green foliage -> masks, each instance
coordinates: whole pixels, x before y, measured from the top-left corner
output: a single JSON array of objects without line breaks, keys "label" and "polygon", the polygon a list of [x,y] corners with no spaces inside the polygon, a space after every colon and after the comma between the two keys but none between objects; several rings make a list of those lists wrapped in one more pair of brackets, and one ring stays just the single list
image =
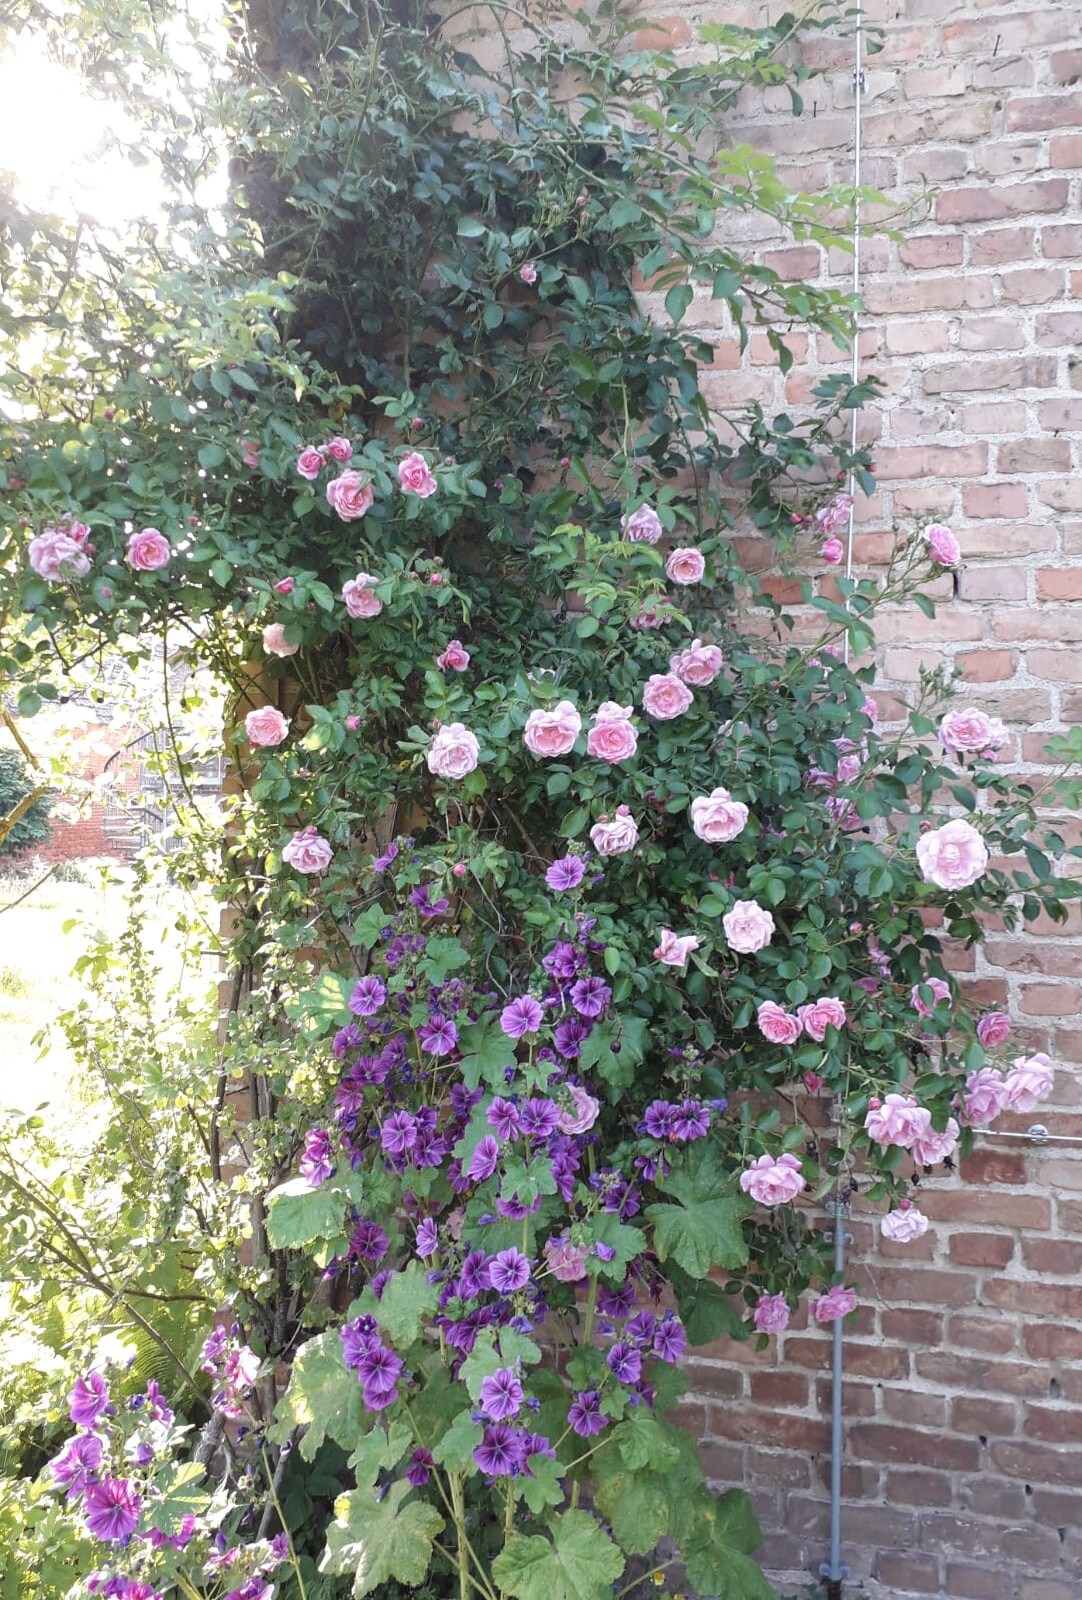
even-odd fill
[{"label": "green foliage", "polygon": [[49,818],[52,803],[50,791],[33,776],[21,755],[15,750],[0,749],[0,858],[20,852],[47,839],[50,833]]}]

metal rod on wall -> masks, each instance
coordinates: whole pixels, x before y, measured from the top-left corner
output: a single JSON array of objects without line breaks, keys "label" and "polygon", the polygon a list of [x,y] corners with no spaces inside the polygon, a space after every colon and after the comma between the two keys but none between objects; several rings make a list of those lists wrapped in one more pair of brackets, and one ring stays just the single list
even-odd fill
[{"label": "metal rod on wall", "polygon": [[[841,1524],[843,1433],[842,1399],[843,1395],[843,1318],[837,1318],[832,1327],[830,1506],[828,1560],[819,1566],[827,1600],[841,1600],[843,1582],[849,1575],[849,1568],[841,1561]],[[864,86],[863,68],[862,3],[856,0],[855,17],[853,84],[854,105],[852,289],[854,297],[859,296],[861,265],[861,223],[862,143],[861,117]],[[834,1200],[834,1272],[836,1281],[844,1281],[847,1236],[846,1221],[848,1202],[844,1174],[840,1174]],[[851,580],[853,569],[856,477],[852,463],[847,473],[847,492],[850,497],[847,525],[845,576]],[[860,327],[854,307],[851,374],[854,387],[860,379]],[[850,454],[855,457],[858,441],[858,412],[851,409]],[[850,656],[850,639],[846,632],[843,648],[846,665]]]}]

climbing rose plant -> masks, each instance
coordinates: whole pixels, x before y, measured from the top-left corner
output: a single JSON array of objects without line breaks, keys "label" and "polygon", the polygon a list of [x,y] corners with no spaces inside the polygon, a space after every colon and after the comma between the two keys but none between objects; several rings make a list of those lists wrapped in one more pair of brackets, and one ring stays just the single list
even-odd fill
[{"label": "climbing rose plant", "polygon": [[[715,58],[692,67],[630,48],[619,23],[523,34],[510,76],[486,75],[459,38],[399,5],[320,17],[288,4],[239,25],[218,110],[238,151],[230,228],[190,232],[187,258],[99,252],[73,281],[60,223],[14,249],[20,294],[35,307],[51,282],[50,369],[4,381],[27,419],[7,458],[6,673],[28,719],[106,639],[135,654],[154,636],[229,687],[234,782],[220,820],[182,802],[181,877],[213,874],[228,920],[233,1003],[221,1026],[256,1112],[222,1144],[225,1069],[213,1111],[184,1087],[206,1145],[205,1182],[251,1196],[253,1268],[216,1266],[224,1309],[197,1358],[213,1418],[194,1453],[158,1387],[123,1394],[121,1375],[88,1369],[68,1398],[74,1434],[46,1470],[96,1554],[82,1590],[128,1600],[350,1594],[431,1580],[464,1600],[599,1600],[678,1560],[695,1590],[735,1600],[771,1593],[751,1557],[759,1536],[743,1490],[706,1485],[692,1440],[670,1419],[688,1350],[725,1337],[772,1338],[799,1308],[826,1324],[854,1311],[854,1290],[834,1277],[815,1202],[860,1183],[897,1241],[921,1235],[920,1188],[1002,1112],[1029,1113],[1051,1088],[1052,1063],[1013,1051],[1006,1017],[971,1013],[946,961],[945,940],[978,941],[989,916],[1063,915],[1054,837],[1037,838],[1034,793],[1001,770],[1007,730],[976,708],[946,709],[934,675],[904,713],[877,704],[870,650],[877,607],[930,601],[920,587],[962,560],[949,528],[900,529],[886,572],[856,581],[836,574],[852,506],[838,475],[875,489],[867,458],[840,445],[836,421],[871,391],[826,379],[804,419],[734,410],[718,430],[698,383],[711,347],[682,326],[694,302],[765,334],[785,367],[784,329],[797,319],[844,339],[851,308],[835,293],[787,283],[712,241],[718,212],[758,211],[829,242],[818,207],[785,192],[762,157],[705,145],[744,84],[779,82],[778,52],[794,29],[702,29]],[[760,592],[739,557],[749,532],[809,569],[798,626]],[[325,1519],[291,1518],[278,1490],[323,1475],[338,1492]],[[105,308],[123,331],[106,374],[85,361]],[[651,321],[632,289],[650,279],[665,299]]]}]

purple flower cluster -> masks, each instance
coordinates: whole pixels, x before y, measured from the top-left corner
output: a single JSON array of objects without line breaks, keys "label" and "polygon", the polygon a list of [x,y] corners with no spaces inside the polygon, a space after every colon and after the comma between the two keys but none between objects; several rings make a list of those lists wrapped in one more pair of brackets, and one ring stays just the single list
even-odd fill
[{"label": "purple flower cluster", "polygon": [[221,1326],[216,1327],[203,1345],[201,1369],[213,1377],[217,1386],[213,1395],[213,1405],[226,1417],[236,1421],[245,1415],[245,1400],[258,1376],[260,1363],[259,1358],[251,1348],[239,1342],[239,1330],[235,1324],[229,1333]]},{"label": "purple flower cluster", "polygon": [[647,1108],[637,1130],[653,1138],[672,1143],[689,1142],[703,1138],[707,1135],[710,1125],[710,1111],[704,1103],[694,1098],[687,1098],[679,1104],[660,1099],[654,1100]]},{"label": "purple flower cluster", "polygon": [[306,1134],[304,1149],[299,1165],[299,1173],[312,1187],[316,1187],[329,1180],[336,1171],[332,1138],[326,1130],[312,1129]]},{"label": "purple flower cluster", "polygon": [[355,1372],[362,1386],[364,1405],[372,1412],[384,1410],[398,1399],[398,1384],[403,1368],[402,1359],[383,1343],[377,1323],[371,1316],[362,1315],[344,1326],[341,1332],[344,1362],[348,1369]]},{"label": "purple flower cluster", "polygon": [[546,1437],[503,1422],[496,1422],[484,1426],[482,1441],[473,1451],[473,1459],[482,1472],[490,1478],[529,1474],[529,1457],[540,1454],[555,1459],[555,1453]]}]

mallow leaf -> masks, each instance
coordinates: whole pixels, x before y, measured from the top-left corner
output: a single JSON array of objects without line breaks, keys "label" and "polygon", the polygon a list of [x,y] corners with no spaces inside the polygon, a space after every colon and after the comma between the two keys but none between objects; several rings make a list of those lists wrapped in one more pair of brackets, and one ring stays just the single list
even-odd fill
[{"label": "mallow leaf", "polygon": [[407,1481],[401,1479],[392,1484],[384,1497],[378,1500],[371,1489],[361,1489],[340,1496],[335,1503],[335,1521],[328,1530],[327,1548],[319,1569],[327,1574],[352,1576],[352,1594],[356,1600],[393,1579],[412,1588],[421,1584],[430,1564],[433,1542],[444,1526],[444,1520],[435,1507],[420,1499],[402,1503],[413,1491]]},{"label": "mallow leaf", "polygon": [[519,1600],[611,1600],[611,1586],[624,1570],[624,1557],[593,1516],[580,1509],[552,1517],[550,1538],[541,1534],[525,1535],[513,1530],[492,1566],[492,1575],[499,1588]]}]

